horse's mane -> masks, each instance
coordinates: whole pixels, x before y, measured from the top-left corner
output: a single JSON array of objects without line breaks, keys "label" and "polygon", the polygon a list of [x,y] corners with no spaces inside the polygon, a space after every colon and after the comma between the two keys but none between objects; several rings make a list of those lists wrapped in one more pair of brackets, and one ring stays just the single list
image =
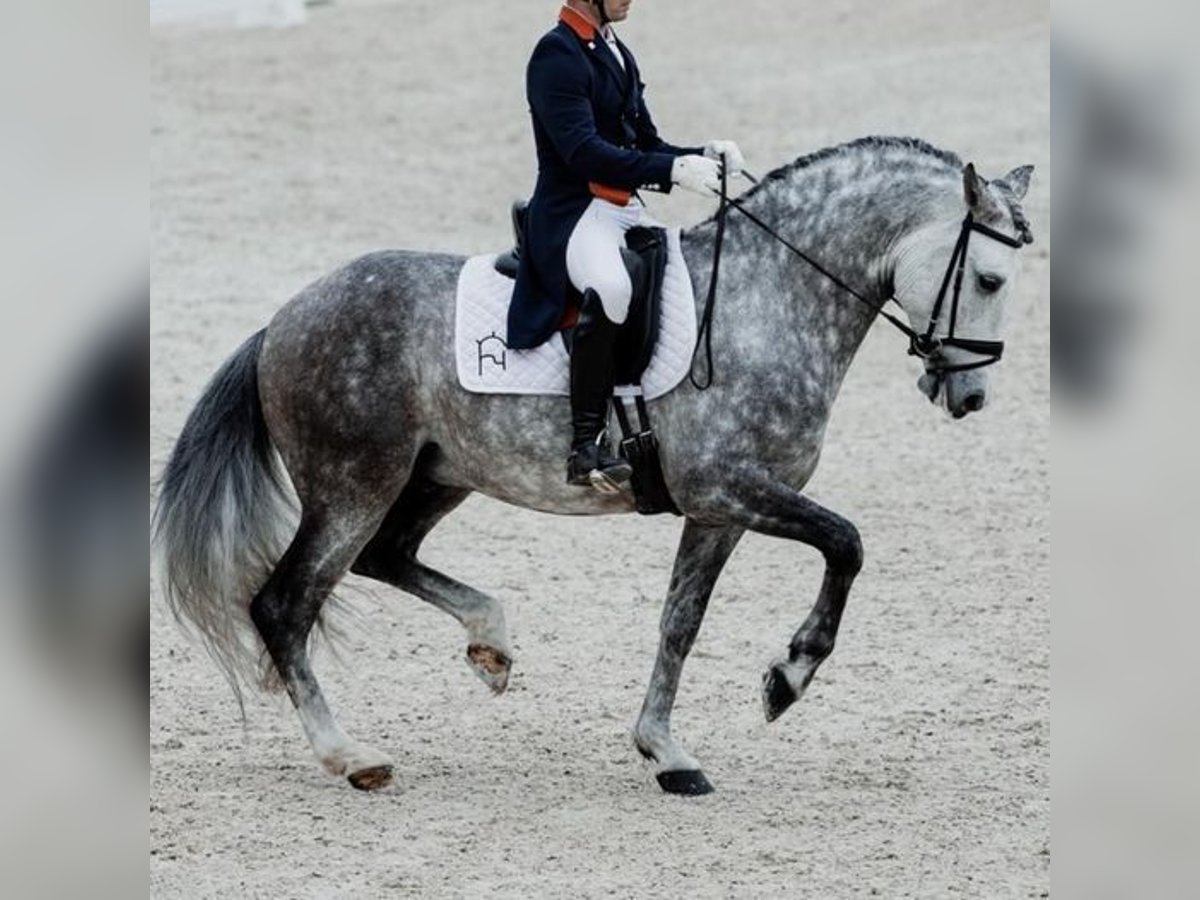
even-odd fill
[{"label": "horse's mane", "polygon": [[961,172],[964,165],[960,157],[953,153],[934,146],[919,138],[875,135],[859,138],[842,144],[818,150],[768,172],[757,184],[742,196],[747,198],[769,183],[788,177],[793,173],[830,159],[843,157],[864,150],[882,151],[892,149],[905,149],[920,155],[932,157],[956,172]]},{"label": "horse's mane", "polygon": [[[912,137],[872,135],[818,150],[768,172],[759,182],[740,196],[741,200],[748,199],[761,189],[798,171],[828,160],[839,158],[862,152],[880,152],[899,149],[910,151],[912,155],[930,158],[944,165],[948,174],[960,174],[965,164],[957,154],[937,147],[919,138]],[[1007,203],[1016,227],[1028,241],[1032,240],[1028,220],[1020,203],[1009,192],[1004,192],[1001,197]]]}]

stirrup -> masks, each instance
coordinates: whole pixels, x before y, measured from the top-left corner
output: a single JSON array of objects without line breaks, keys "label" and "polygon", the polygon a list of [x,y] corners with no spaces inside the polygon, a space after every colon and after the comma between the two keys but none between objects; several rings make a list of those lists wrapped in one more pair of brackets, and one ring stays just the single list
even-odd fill
[{"label": "stirrup", "polygon": [[600,493],[608,495],[613,495],[621,493],[623,484],[628,484],[629,479],[627,475],[623,481],[619,481],[614,477],[603,470],[597,468],[591,470],[588,474],[589,482],[594,489]]},{"label": "stirrup", "polygon": [[[568,458],[567,483],[579,486],[590,486],[603,494],[618,494],[630,481],[632,474],[632,467],[627,460],[613,456],[608,451],[605,435],[606,431],[602,430],[591,445],[575,449]],[[581,466],[577,469],[580,454],[594,455],[594,459],[583,460],[584,465],[591,465],[585,470]]]}]

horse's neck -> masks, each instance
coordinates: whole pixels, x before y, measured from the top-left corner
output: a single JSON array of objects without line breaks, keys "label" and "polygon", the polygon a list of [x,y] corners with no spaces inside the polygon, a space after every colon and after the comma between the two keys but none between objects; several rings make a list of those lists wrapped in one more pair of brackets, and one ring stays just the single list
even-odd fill
[{"label": "horse's neck", "polygon": [[[886,295],[892,249],[898,238],[913,227],[917,204],[896,196],[895,184],[887,189],[888,197],[880,197],[880,178],[831,178],[823,165],[791,173],[758,188],[744,204],[748,210],[876,305],[872,307],[829,280],[732,207],[728,212],[716,303],[714,345],[727,341],[740,348],[760,346],[759,361],[778,369],[797,365],[831,400]],[[684,233],[684,250],[697,287],[698,314],[703,312],[717,225],[709,221]]]}]

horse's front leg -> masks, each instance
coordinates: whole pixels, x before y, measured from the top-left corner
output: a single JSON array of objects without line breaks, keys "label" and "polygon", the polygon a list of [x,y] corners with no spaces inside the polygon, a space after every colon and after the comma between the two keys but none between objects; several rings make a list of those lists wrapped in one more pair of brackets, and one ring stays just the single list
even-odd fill
[{"label": "horse's front leg", "polygon": [[862,544],[857,530],[853,524],[785,485],[765,478],[752,476],[744,478],[730,487],[721,503],[720,517],[756,532],[796,540],[814,547],[824,555],[826,566],[822,586],[816,603],[782,655],[773,660],[763,677],[762,700],[767,721],[773,721],[802,696],[820,665],[832,651],[850,588],[862,565]]},{"label": "horse's front leg", "polygon": [[648,691],[633,733],[635,745],[641,754],[654,763],[657,780],[664,791],[681,794],[705,794],[713,790],[696,761],[671,737],[670,718],[683,665],[697,635],[715,582],[743,532],[742,528],[734,526],[711,527],[701,525],[689,519],[685,523],[660,624],[660,643]]}]

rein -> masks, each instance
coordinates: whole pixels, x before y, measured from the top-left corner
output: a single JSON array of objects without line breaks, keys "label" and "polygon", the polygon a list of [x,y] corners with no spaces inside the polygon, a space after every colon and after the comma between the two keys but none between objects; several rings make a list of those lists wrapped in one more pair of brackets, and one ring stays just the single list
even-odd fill
[{"label": "rein", "polygon": [[[828,280],[884,318],[909,339],[909,354],[931,363],[930,370],[942,373],[980,368],[999,361],[1003,352],[1004,342],[959,338],[954,335],[970,235],[976,232],[1019,250],[1025,241],[994,230],[976,221],[970,211],[965,218],[945,273],[926,331],[918,332],[883,307],[890,302],[900,305],[893,295],[878,304],[857,290],[783,236],[735,199],[728,196],[726,167],[722,166],[719,205],[716,217],[717,229],[714,245],[712,269],[689,376],[692,386],[704,391],[711,386],[714,374],[711,343],[711,331],[727,215],[730,208],[735,209]],[[979,361],[949,365],[934,359],[944,347],[957,348],[984,357]],[[953,279],[948,335],[940,338],[934,336]],[[704,344],[706,378],[702,382],[695,377],[695,358]],[[742,174],[755,185],[760,180],[744,170]]]}]

